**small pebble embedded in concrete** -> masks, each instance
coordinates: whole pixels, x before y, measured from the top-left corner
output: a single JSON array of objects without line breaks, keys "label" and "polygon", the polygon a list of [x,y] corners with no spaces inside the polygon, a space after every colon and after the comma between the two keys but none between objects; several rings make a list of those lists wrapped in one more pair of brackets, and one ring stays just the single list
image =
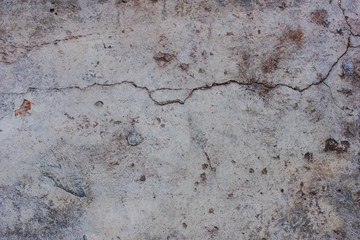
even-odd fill
[{"label": "small pebble embedded in concrete", "polygon": [[135,146],[139,145],[142,141],[143,140],[141,135],[135,131],[131,131],[128,135],[127,137],[127,141],[129,145],[134,146]]}]

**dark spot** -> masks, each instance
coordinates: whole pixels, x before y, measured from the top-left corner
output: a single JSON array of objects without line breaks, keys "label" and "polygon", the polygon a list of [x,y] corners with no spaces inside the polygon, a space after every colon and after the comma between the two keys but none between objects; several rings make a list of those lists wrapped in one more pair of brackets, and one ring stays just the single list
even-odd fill
[{"label": "dark spot", "polygon": [[213,214],[214,213],[214,209],[212,208],[210,208],[209,211],[210,214]]},{"label": "dark spot", "polygon": [[199,181],[198,183],[197,181],[193,184],[198,185],[199,185]]},{"label": "dark spot", "polygon": [[153,3],[157,3],[159,1],[157,0],[149,0]]},{"label": "dark spot", "polygon": [[340,235],[340,238],[341,236],[343,240],[344,239],[346,238],[346,232],[339,230],[333,230],[335,234]]},{"label": "dark spot", "polygon": [[254,169],[252,168],[250,168],[249,171],[249,173],[254,173]]},{"label": "dark spot", "polygon": [[206,169],[208,166],[208,164],[202,164],[202,169]]},{"label": "dark spot", "polygon": [[89,239],[85,236],[87,235],[83,235],[83,240],[87,240]]},{"label": "dark spot", "polygon": [[183,71],[187,72],[189,69],[189,64],[181,63],[179,66],[179,68]]},{"label": "dark spot", "polygon": [[207,53],[205,49],[201,54],[204,60],[205,59],[206,61],[207,57]]},{"label": "dark spot", "polygon": [[227,31],[226,36],[234,36],[233,32],[228,32]]},{"label": "dark spot", "polygon": [[280,3],[282,4],[278,6],[281,10],[285,10],[286,6],[287,5],[283,2],[284,3]]},{"label": "dark spot", "polygon": [[142,182],[146,180],[146,179],[145,175],[142,175],[139,180],[142,181]]},{"label": "dark spot", "polygon": [[74,120],[74,117],[70,116],[66,111],[64,114],[68,119],[73,120]]},{"label": "dark spot", "polygon": [[344,34],[342,29],[336,29],[336,30],[339,35],[343,35]]},{"label": "dark spot", "polygon": [[258,30],[258,34],[261,34],[261,30]]},{"label": "dark spot", "polygon": [[101,101],[97,101],[95,104],[95,106],[100,107],[101,107],[105,104]]},{"label": "dark spot", "polygon": [[335,139],[329,138],[331,139],[327,139],[325,142],[325,146],[324,151],[326,152],[331,151],[335,151],[337,149],[338,145],[337,141],[333,140]]},{"label": "dark spot", "polygon": [[165,124],[163,124],[159,125],[163,128],[165,127]]},{"label": "dark spot", "polygon": [[304,33],[303,32],[300,27],[295,30],[289,30],[288,32],[288,36],[290,40],[296,44],[298,45],[296,46],[301,46],[303,38]]},{"label": "dark spot", "polygon": [[211,7],[207,6],[203,8],[205,9],[204,10],[207,12],[211,12],[212,8],[211,10]]},{"label": "dark spot", "polygon": [[283,194],[284,190],[284,189],[280,189],[280,190]]},{"label": "dark spot", "polygon": [[267,169],[265,168],[260,172],[263,174],[267,174]]},{"label": "dark spot", "polygon": [[132,163],[131,162],[130,167],[134,167],[135,165],[136,164]]},{"label": "dark spot", "polygon": [[326,19],[328,16],[327,11],[322,9],[320,11],[320,9],[318,10],[314,10],[316,11],[312,12],[310,16],[312,21],[316,24],[319,25],[324,25],[324,23]]},{"label": "dark spot", "polygon": [[342,153],[347,152],[348,148],[350,147],[350,143],[347,141],[341,141],[341,146],[337,147],[336,152],[338,153]]},{"label": "dark spot", "polygon": [[351,89],[346,89],[342,88],[342,89],[336,91],[343,94],[348,97],[349,96],[351,96],[353,94]]},{"label": "dark spot", "polygon": [[201,68],[197,71],[200,73],[205,73],[205,70]]},{"label": "dark spot", "polygon": [[134,146],[135,146],[139,145],[142,141],[143,140],[140,134],[135,131],[131,131],[128,135],[127,137],[127,141],[129,145]]},{"label": "dark spot", "polygon": [[172,54],[159,52],[152,58],[156,61],[157,65],[161,68],[163,68],[167,66],[174,60],[175,56],[173,55]]},{"label": "dark spot", "polygon": [[309,194],[313,196],[315,196],[317,194],[316,191],[310,191]]},{"label": "dark spot", "polygon": [[201,182],[205,182],[207,178],[206,175],[206,173],[202,173],[200,174]]},{"label": "dark spot", "polygon": [[185,222],[181,224],[184,226],[182,227],[187,228],[187,224]]},{"label": "dark spot", "polygon": [[50,13],[52,13],[56,10],[53,8],[52,8],[50,9]]},{"label": "dark spot", "polygon": [[211,229],[206,229],[212,234],[210,235],[214,236],[218,233],[219,229],[217,226],[215,226]]},{"label": "dark spot", "polygon": [[314,161],[313,160],[313,153],[307,152],[306,154],[305,152],[304,159],[305,159],[310,162]]},{"label": "dark spot", "polygon": [[229,193],[231,194],[228,194],[228,198],[233,198],[233,193]]}]

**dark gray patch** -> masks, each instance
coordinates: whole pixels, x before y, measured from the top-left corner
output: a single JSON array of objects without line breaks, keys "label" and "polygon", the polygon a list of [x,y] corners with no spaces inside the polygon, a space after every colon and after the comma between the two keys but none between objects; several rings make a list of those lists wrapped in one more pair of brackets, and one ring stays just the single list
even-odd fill
[{"label": "dark gray patch", "polygon": [[[16,223],[7,225],[5,220],[1,225],[0,232],[1,239],[67,239],[66,235],[70,229],[74,229],[78,218],[82,215],[83,208],[80,202],[70,202],[63,199],[58,199],[64,203],[54,206],[53,202],[45,197],[47,196],[33,196],[26,192],[24,187],[17,185],[15,186],[0,186],[0,219],[4,217],[11,219],[17,218]],[[31,215],[24,219],[21,218],[23,212],[24,212],[28,209],[33,209],[30,213]],[[13,205],[3,205],[4,203],[11,201]]]},{"label": "dark gray patch", "polygon": [[12,96],[8,95],[3,95],[1,96],[0,97],[0,120],[6,116],[11,115],[14,113],[15,107],[14,100],[16,99]]},{"label": "dark gray patch", "polygon": [[350,76],[353,72],[353,66],[354,68],[353,61],[350,59],[346,59],[348,60],[344,60],[342,64],[342,66],[344,70],[346,75]]},{"label": "dark gray patch", "polygon": [[127,141],[129,145],[134,146],[135,146],[139,145],[142,141],[143,140],[141,135],[135,131],[131,131],[128,135],[127,137]]}]

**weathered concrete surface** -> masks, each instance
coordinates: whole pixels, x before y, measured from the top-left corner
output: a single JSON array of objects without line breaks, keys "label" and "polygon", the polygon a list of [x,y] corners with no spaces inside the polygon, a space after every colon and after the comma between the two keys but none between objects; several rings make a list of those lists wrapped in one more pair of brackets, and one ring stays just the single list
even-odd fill
[{"label": "weathered concrete surface", "polygon": [[158,0],[118,0],[74,1],[0,1],[0,239],[308,239],[360,239],[360,234],[360,56],[360,5],[359,1],[261,0],[174,1]]}]

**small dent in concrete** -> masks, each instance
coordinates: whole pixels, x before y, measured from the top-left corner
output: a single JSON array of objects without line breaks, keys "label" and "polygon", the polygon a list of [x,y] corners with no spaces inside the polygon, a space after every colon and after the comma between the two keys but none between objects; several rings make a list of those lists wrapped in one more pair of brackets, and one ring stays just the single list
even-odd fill
[{"label": "small dent in concrete", "polygon": [[95,106],[100,107],[101,107],[105,104],[101,101],[97,101],[95,104]]}]

